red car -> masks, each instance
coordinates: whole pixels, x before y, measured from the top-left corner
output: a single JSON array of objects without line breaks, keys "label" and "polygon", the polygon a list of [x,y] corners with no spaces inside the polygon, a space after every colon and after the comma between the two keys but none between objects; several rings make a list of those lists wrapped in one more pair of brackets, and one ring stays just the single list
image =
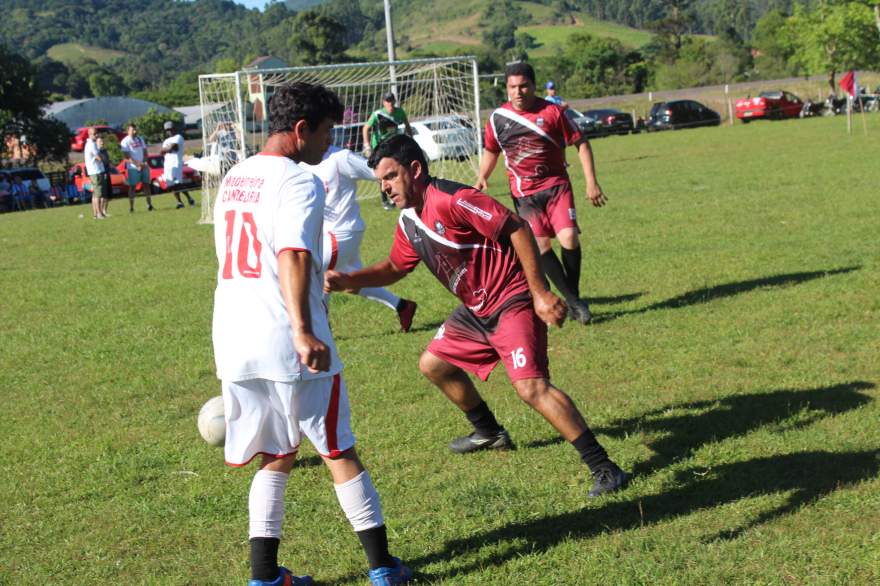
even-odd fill
[{"label": "red car", "polygon": [[[81,152],[84,150],[85,144],[88,138],[88,127],[80,127],[73,135],[70,142],[70,148],[72,151]],[[127,134],[112,127],[104,125],[98,125],[93,128],[96,128],[98,134],[114,134],[120,142]]]},{"label": "red car", "polygon": [[736,110],[736,117],[746,123],[756,118],[775,119],[793,118],[799,116],[804,106],[802,100],[787,91],[767,91],[760,93],[758,97],[752,98],[738,99],[735,104]]},{"label": "red car", "polygon": [[[164,155],[160,154],[147,154],[145,160],[150,171],[150,177],[151,185],[150,190],[151,194],[163,193],[173,191],[166,183],[163,177],[164,173]],[[202,182],[201,176],[197,171],[186,165],[183,165],[183,182],[176,190],[199,189]],[[125,161],[121,161],[116,168],[122,175],[127,180],[128,173]],[[142,188],[140,183],[135,187],[139,192]]]},{"label": "red car", "polygon": [[[71,167],[68,172],[70,177],[75,184],[78,191],[92,191],[91,182],[86,172],[84,163],[78,163]],[[112,196],[122,196],[127,195],[128,189],[125,177],[114,168],[111,167],[110,172],[111,186]]]}]

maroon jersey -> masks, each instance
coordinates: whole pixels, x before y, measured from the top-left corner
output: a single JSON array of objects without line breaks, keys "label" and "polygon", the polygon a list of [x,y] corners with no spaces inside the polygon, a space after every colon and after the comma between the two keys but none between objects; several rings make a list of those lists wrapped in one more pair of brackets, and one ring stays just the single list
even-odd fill
[{"label": "maroon jersey", "polygon": [[484,147],[492,153],[504,153],[512,196],[516,198],[524,197],[556,186],[570,183],[566,168],[564,148],[581,140],[581,134],[572,122],[565,116],[562,108],[538,97],[530,110],[516,111],[509,102],[493,111],[486,125]]},{"label": "maroon jersey", "polygon": [[492,315],[510,298],[528,291],[528,284],[508,236],[501,236],[502,228],[513,214],[491,197],[465,185],[441,179],[432,179],[424,196],[424,204],[420,214],[413,208],[406,209],[401,213],[390,255],[391,260],[398,269],[412,271],[421,260],[433,274],[477,316],[484,317]]}]

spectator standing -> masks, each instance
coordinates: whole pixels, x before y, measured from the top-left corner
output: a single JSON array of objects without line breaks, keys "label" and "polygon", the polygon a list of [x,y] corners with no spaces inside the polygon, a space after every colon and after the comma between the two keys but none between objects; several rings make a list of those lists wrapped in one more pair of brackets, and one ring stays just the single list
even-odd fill
[{"label": "spectator standing", "polygon": [[546,96],[545,94],[544,100],[553,104],[559,106],[564,109],[568,108],[568,104],[557,94],[555,83],[551,80],[545,84]]},{"label": "spectator standing", "polygon": [[[383,95],[383,106],[372,113],[362,128],[364,150],[363,155],[368,158],[373,150],[383,141],[394,135],[399,134],[401,125],[403,125],[405,134],[412,137],[412,130],[409,124],[407,115],[403,108],[396,106],[396,97],[391,91]],[[387,195],[382,191],[381,196],[384,209],[389,210],[395,209],[394,205],[389,201]]]},{"label": "spectator standing", "polygon": [[96,130],[93,126],[88,129],[88,137],[84,149],[84,153],[86,172],[89,178],[92,188],[92,196],[91,200],[94,219],[104,219],[103,208],[102,201],[106,196],[104,189],[106,170],[100,156],[99,148],[96,141],[97,135]]},{"label": "spectator standing", "polygon": [[172,189],[177,201],[177,210],[185,207],[180,196],[181,191],[186,197],[191,207],[196,203],[187,190],[183,190],[179,187],[183,181],[183,167],[184,137],[176,130],[174,121],[165,121],[164,126],[165,138],[161,148],[164,158],[164,178],[166,185]]},{"label": "spectator standing", "polygon": [[123,138],[120,144],[127,170],[127,179],[130,213],[134,213],[134,203],[137,192],[137,186],[141,184],[141,192],[146,198],[149,212],[154,210],[151,199],[150,188],[150,173],[148,165],[146,164],[147,146],[143,138],[139,136],[137,126],[130,123],[127,129],[127,136]]},{"label": "spectator standing", "polygon": [[103,190],[104,196],[101,202],[101,212],[104,217],[108,217],[107,210],[110,196],[112,195],[112,186],[111,171],[112,167],[107,149],[105,147],[103,136],[100,136],[95,140],[99,150],[99,155],[105,170],[103,185]]}]

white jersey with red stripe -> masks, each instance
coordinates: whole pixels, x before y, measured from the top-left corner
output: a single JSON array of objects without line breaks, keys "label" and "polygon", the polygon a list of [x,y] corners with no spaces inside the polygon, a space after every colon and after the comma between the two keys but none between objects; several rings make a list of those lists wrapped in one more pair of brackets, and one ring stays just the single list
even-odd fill
[{"label": "white jersey with red stripe", "polygon": [[[335,348],[323,299],[322,222],[325,195],[321,182],[290,159],[261,153],[234,166],[223,179],[214,206],[215,247],[219,265],[213,317],[213,341],[218,378],[227,381],[239,381],[259,378],[281,382],[315,379],[334,375],[343,369]],[[292,332],[278,277],[278,254],[288,249],[309,251],[310,255],[310,277],[308,297],[313,334],[330,348],[332,356],[331,368],[328,372],[310,373],[301,363],[293,345]]]},{"label": "white jersey with red stripe", "polygon": [[326,194],[324,213],[324,230],[338,234],[363,231],[365,227],[356,196],[357,180],[376,180],[375,176],[364,158],[349,150],[331,146],[324,155],[322,162],[317,165],[300,164],[303,168],[313,173],[322,181]]}]

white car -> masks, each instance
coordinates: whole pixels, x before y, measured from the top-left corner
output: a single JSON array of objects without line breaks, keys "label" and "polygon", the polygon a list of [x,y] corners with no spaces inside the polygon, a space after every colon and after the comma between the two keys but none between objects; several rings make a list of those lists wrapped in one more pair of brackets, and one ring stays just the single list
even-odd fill
[{"label": "white car", "polygon": [[[418,143],[431,162],[441,159],[451,159],[464,160],[478,152],[476,132],[470,120],[462,116],[452,115],[426,118],[410,122],[414,140]],[[405,127],[401,125],[399,130],[403,131]]]}]

